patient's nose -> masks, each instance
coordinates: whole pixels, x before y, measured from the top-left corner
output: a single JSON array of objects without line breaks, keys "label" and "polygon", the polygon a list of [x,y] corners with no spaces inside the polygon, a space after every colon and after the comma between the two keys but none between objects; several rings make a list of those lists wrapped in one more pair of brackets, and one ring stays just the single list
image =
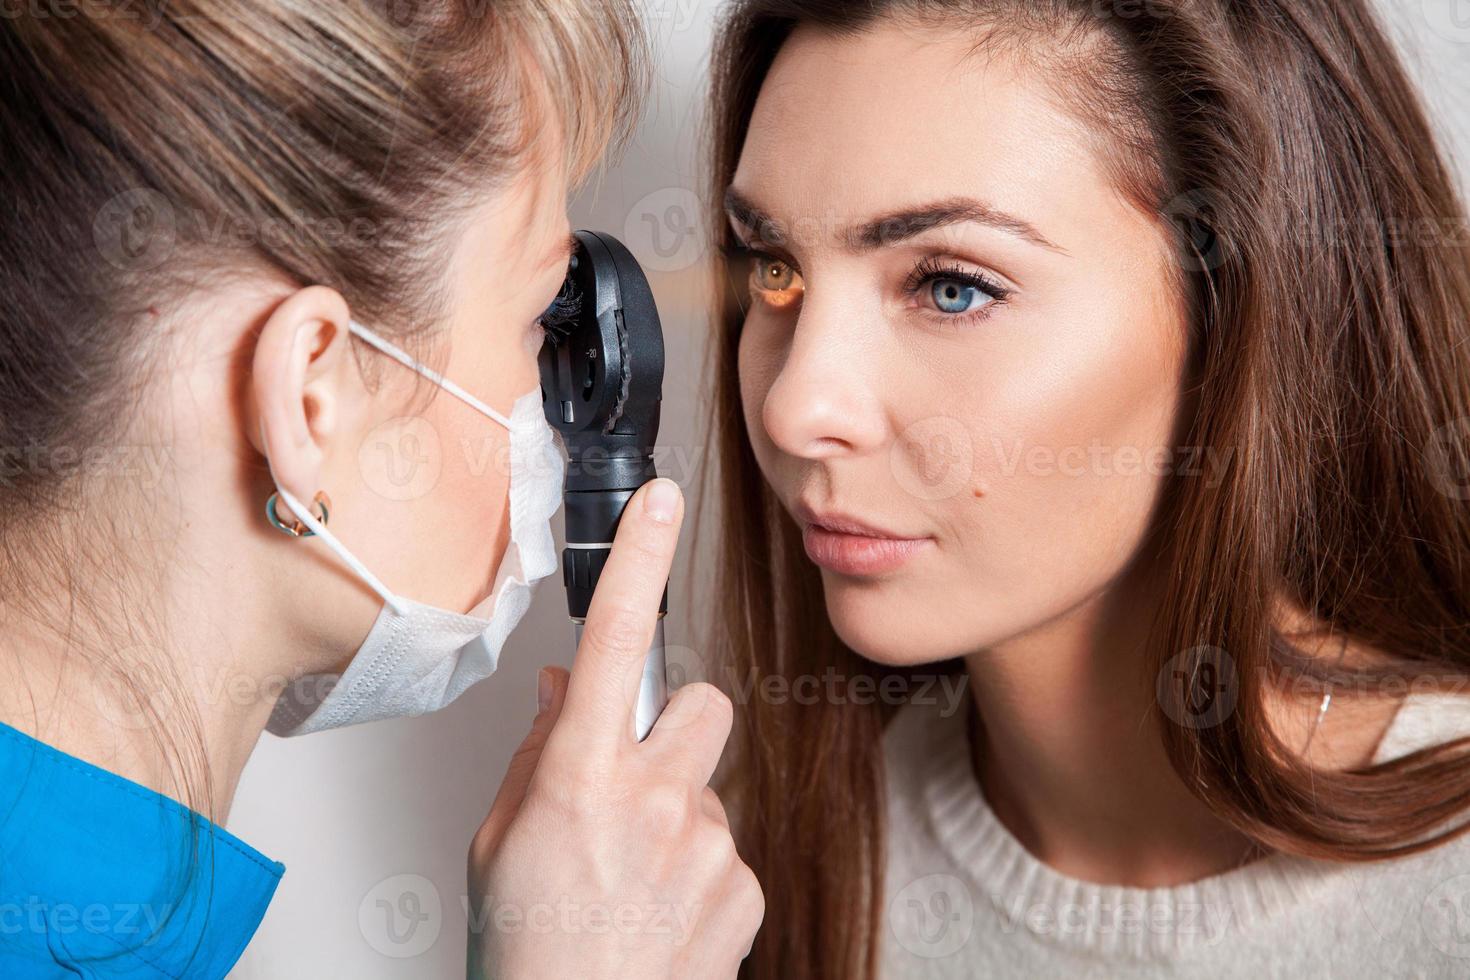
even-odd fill
[{"label": "patient's nose", "polygon": [[866,330],[849,305],[828,300],[808,289],[783,361],[762,408],[762,421],[774,445],[790,455],[812,459],[869,452],[883,445],[886,429],[882,407],[881,353],[874,331]]}]

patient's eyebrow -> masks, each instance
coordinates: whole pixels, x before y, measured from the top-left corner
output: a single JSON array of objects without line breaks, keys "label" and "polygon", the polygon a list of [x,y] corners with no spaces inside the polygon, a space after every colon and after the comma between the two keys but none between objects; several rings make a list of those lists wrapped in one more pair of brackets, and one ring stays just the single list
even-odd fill
[{"label": "patient's eyebrow", "polygon": [[758,240],[775,244],[783,241],[784,237],[777,222],[734,188],[730,187],[726,190],[724,198],[724,208],[731,217],[752,231]]},{"label": "patient's eyebrow", "polygon": [[[838,240],[854,251],[864,251],[898,243],[939,227],[968,222],[974,222],[993,227],[1036,245],[1066,255],[1068,251],[1047,239],[1030,223],[976,198],[954,197],[934,202],[904,208],[883,214],[852,227],[838,232]],[[733,187],[725,193],[725,209],[732,218],[749,228],[763,241],[781,243],[784,239],[780,224]]]},{"label": "patient's eyebrow", "polygon": [[976,198],[956,197],[891,212],[862,223],[847,232],[844,238],[854,250],[868,250],[895,244],[936,228],[960,223],[973,222],[990,226],[1036,245],[1064,254],[1066,250],[1047,239],[1030,223]]}]

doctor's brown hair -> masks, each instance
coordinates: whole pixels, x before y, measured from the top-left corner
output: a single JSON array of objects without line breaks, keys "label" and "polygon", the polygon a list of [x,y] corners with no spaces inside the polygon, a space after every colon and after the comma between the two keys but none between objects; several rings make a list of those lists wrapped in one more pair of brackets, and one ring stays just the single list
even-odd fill
[{"label": "doctor's brown hair", "polygon": [[[1171,574],[1138,681],[1149,688],[1178,652],[1213,647],[1234,658],[1235,708],[1215,726],[1174,725],[1160,702],[1153,721],[1181,780],[1225,820],[1266,848],[1333,861],[1381,860],[1429,848],[1461,833],[1470,795],[1470,741],[1462,738],[1359,771],[1314,771],[1272,733],[1265,706],[1277,683],[1332,684],[1340,696],[1396,696],[1413,684],[1465,683],[1470,663],[1470,224],[1415,90],[1365,0],[1157,0],[1118,8],[1091,0],[738,0],[722,28],[712,68],[710,224],[724,246],[736,245],[721,209],[766,72],[796,25],[854,34],[884,17],[974,30],[975,47],[1034,57],[1061,102],[1092,128],[1120,194],[1157,220],[1177,245],[1179,287],[1188,301],[1192,400],[1177,426],[1177,443],[1233,454],[1224,482],[1168,477],[1145,545]],[[871,978],[885,929],[882,731],[892,707],[753,699],[740,711],[732,813],[741,854],[763,883],[767,918],[741,976],[760,978]],[[820,576],[804,555],[800,531],[763,480],[744,428],[736,359],[743,314],[720,249],[716,249],[717,314],[711,423],[718,446],[717,502],[721,512],[720,616],[710,642],[743,690],[759,691],[764,677],[889,675],[843,646],[826,617]],[[1277,597],[1311,613],[1330,639],[1384,652],[1362,666],[1313,655],[1270,613]],[[1213,665],[1204,657],[1162,701],[1197,696]]]},{"label": "doctor's brown hair", "polygon": [[[122,507],[87,492],[87,464],[120,447],[144,384],[175,369],[158,361],[164,330],[158,310],[227,276],[257,276],[334,287],[350,300],[356,317],[375,324],[427,359],[444,310],[446,258],[470,211],[529,166],[563,167],[569,186],[590,176],[603,152],[629,135],[647,78],[643,34],[630,0],[146,0],[138,4],[14,5],[0,19],[0,447],[0,604],[7,633],[19,622],[57,632],[125,695],[117,709],[161,743],[181,800],[214,817],[196,705],[171,694],[178,682],[147,609],[118,606],[111,585],[146,581],[168,563],[166,504],[145,498]],[[70,598],[71,617],[45,623],[32,596],[43,591]],[[562,161],[540,152],[561,133]],[[27,684],[7,668],[6,684]]]}]

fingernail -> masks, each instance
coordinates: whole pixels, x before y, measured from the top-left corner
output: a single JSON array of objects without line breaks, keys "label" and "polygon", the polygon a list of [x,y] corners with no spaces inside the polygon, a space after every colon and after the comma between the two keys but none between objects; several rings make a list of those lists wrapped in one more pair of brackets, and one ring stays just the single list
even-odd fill
[{"label": "fingernail", "polygon": [[547,669],[543,668],[538,671],[537,693],[538,713],[546,711],[551,703],[553,695],[553,683],[552,676]]},{"label": "fingernail", "polygon": [[652,482],[645,498],[645,511],[654,520],[663,524],[672,524],[681,496],[680,487],[673,481],[666,478],[658,478]]}]

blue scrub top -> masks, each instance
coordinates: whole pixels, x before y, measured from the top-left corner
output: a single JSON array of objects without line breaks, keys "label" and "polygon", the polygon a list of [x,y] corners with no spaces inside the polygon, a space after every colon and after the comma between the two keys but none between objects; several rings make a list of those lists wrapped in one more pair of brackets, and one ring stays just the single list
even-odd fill
[{"label": "blue scrub top", "polygon": [[223,977],[237,961],[263,917],[284,869],[195,811],[152,790],[64,753],[0,722],[0,979],[101,977],[145,980]]}]

